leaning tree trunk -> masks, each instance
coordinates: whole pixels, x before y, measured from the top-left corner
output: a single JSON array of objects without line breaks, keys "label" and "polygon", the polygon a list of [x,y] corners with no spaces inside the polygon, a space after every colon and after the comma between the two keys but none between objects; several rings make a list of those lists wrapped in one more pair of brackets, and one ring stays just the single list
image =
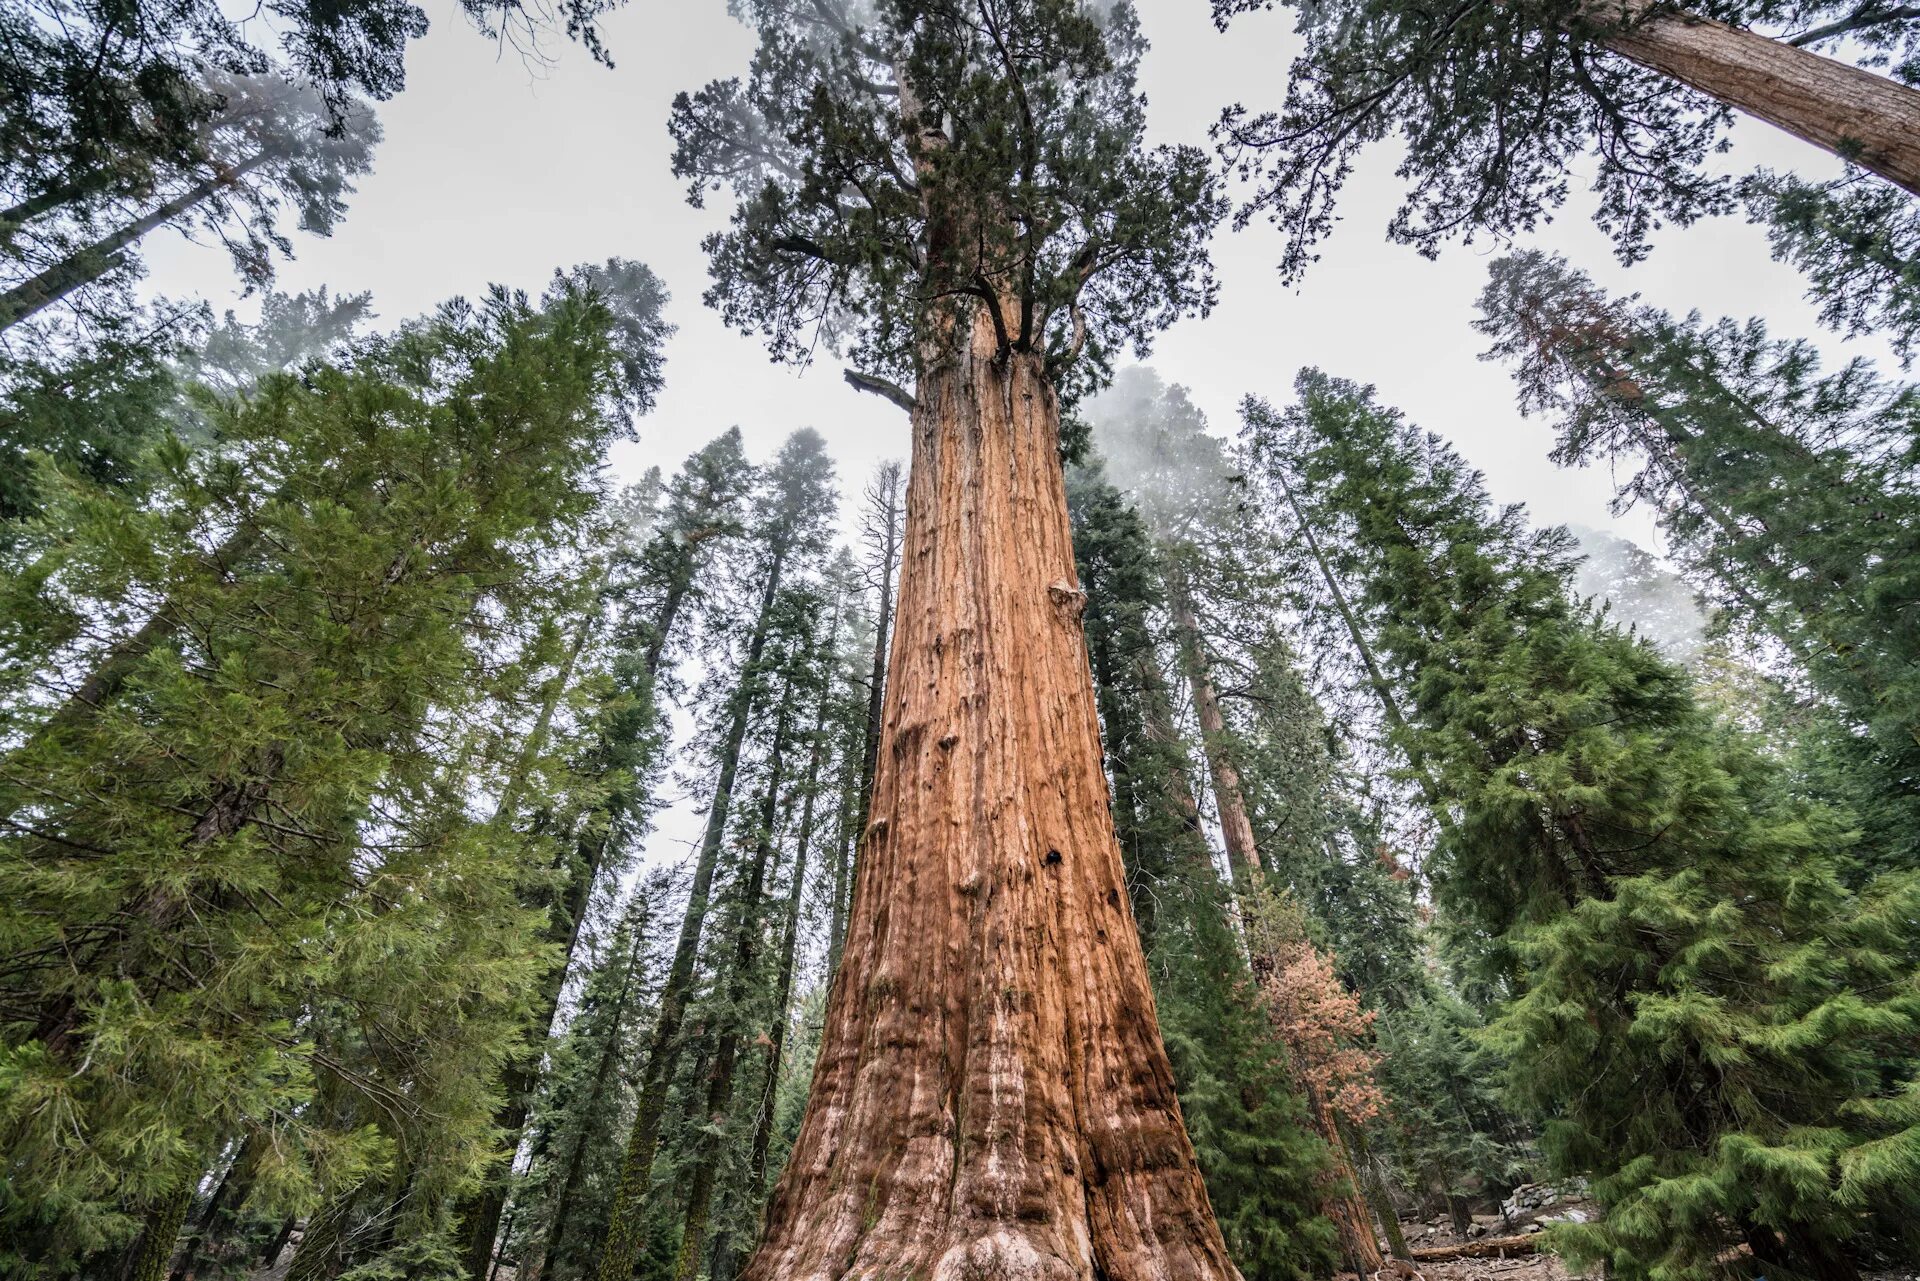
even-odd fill
[{"label": "leaning tree trunk", "polygon": [[1056,396],[1037,353],[1000,351],[984,314],[964,347],[927,362],[912,418],[914,452],[883,742],[843,962],[834,981],[808,1108],[747,1281],[823,1281],[846,1277],[1076,1281],[1235,1281],[1182,1120],[1128,901],[1107,799],[1061,470]]},{"label": "leaning tree trunk", "polygon": [[1592,35],[1603,47],[1856,164],[1915,194],[1920,194],[1920,92],[1891,79],[1751,31],[1691,13],[1656,8],[1657,0],[1589,0],[1580,7],[1580,20],[1598,28]]},{"label": "leaning tree trunk", "polygon": [[153,230],[176,219],[270,158],[264,151],[220,172],[32,277],[0,293],[0,332],[12,327],[104,275],[119,262],[121,251]]}]

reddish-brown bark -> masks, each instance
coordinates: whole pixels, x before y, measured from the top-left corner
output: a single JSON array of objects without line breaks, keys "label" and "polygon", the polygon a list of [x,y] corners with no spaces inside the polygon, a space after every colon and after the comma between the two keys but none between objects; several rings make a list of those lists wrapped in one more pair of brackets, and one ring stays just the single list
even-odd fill
[{"label": "reddish-brown bark", "polygon": [[917,395],[901,587],[887,685],[884,737],[842,965],[834,982],[808,1110],[746,1281],[822,1281],[852,1276],[1133,1281],[1227,1281],[1238,1276],[1224,1249],[1180,1114],[1126,892],[1107,799],[1058,450],[1058,403],[1037,353],[1004,352],[984,315],[962,349],[928,360]]},{"label": "reddish-brown bark", "polygon": [[1871,171],[1909,191],[1920,195],[1920,91],[1883,76],[1775,39],[1699,15],[1658,6],[1655,0],[1588,0],[1581,15],[1602,28],[1600,43],[1617,53]]}]

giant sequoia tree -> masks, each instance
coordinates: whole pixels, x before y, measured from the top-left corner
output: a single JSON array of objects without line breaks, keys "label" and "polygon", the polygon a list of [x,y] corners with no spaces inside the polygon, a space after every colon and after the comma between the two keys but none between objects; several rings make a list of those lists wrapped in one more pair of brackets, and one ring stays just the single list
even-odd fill
[{"label": "giant sequoia tree", "polygon": [[[1225,149],[1261,185],[1241,217],[1269,215],[1288,235],[1282,270],[1295,277],[1313,260],[1312,244],[1331,229],[1335,199],[1361,149],[1395,135],[1405,140],[1407,193],[1388,234],[1431,253],[1444,241],[1479,230],[1503,236],[1530,229],[1568,196],[1570,176],[1594,163],[1599,220],[1629,257],[1643,251],[1646,233],[1662,220],[1684,222],[1731,207],[1732,187],[1707,169],[1736,110],[1776,125],[1915,193],[1920,188],[1920,90],[1813,51],[1849,40],[1911,58],[1915,28],[1912,8],[1827,0],[1791,5],[1772,0],[1722,0],[1686,6],[1635,0],[1368,0],[1356,6],[1283,2],[1296,12],[1305,47],[1292,66],[1285,101],[1276,111],[1228,110],[1219,129]],[[1216,19],[1271,6],[1274,0],[1213,0]]]},{"label": "giant sequoia tree", "polygon": [[1068,0],[887,0],[870,11],[826,0],[742,4],[762,36],[752,72],[675,102],[676,169],[702,191],[730,183],[741,200],[730,229],[709,239],[716,283],[708,297],[736,327],[764,334],[777,358],[804,359],[822,339],[854,362],[848,378],[911,412],[913,455],[883,738],[842,965],[834,982],[809,1107],[749,1277],[875,1274],[1212,1278],[1233,1276],[1180,1118],[1109,817],[1059,458],[1061,401],[1098,382],[1112,352],[1212,299],[1202,239],[1221,209],[1203,157],[1191,149],[1146,150],[1133,72],[1143,44],[1126,4],[1100,14]]}]

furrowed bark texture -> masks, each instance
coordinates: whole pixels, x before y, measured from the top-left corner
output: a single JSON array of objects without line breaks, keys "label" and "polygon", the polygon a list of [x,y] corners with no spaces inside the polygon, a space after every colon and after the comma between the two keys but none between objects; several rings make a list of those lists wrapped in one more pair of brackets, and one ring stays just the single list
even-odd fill
[{"label": "furrowed bark texture", "polygon": [[1891,79],[1751,31],[1686,12],[1662,11],[1640,19],[1656,6],[1653,0],[1598,0],[1585,6],[1585,16],[1607,28],[1627,19],[1632,25],[1604,31],[1597,38],[1606,48],[1857,164],[1915,194],[1920,194],[1920,92]]},{"label": "furrowed bark texture", "polygon": [[1058,405],[1036,354],[996,355],[993,329],[980,317],[968,348],[929,363],[919,385],[900,597],[891,654],[885,734],[842,965],[834,982],[807,1114],[747,1281],[823,1281],[851,1277],[1081,1281],[1235,1281],[1180,1115],[1128,900],[1106,794],[1057,443]]}]

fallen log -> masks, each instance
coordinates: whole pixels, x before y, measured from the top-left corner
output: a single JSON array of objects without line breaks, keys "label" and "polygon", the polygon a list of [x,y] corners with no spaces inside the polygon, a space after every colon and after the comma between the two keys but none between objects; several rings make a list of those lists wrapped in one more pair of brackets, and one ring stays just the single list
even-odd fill
[{"label": "fallen log", "polygon": [[1453,1245],[1414,1248],[1411,1253],[1415,1262],[1438,1262],[1474,1258],[1504,1258],[1535,1254],[1538,1250],[1538,1235],[1517,1235],[1506,1237],[1481,1239]]}]

